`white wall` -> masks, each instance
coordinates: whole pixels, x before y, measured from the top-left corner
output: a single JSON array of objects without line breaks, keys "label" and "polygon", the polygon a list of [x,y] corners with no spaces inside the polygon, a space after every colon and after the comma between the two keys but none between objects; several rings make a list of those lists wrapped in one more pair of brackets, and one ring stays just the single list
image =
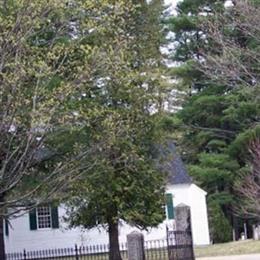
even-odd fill
[{"label": "white wall", "polygon": [[[63,222],[62,217],[60,217],[60,228],[58,229],[30,230],[29,223],[29,214],[27,213],[20,217],[12,220],[11,221],[11,227],[9,227],[9,236],[5,237],[6,251],[8,253],[17,252],[21,252],[25,249],[28,251],[33,251],[46,249],[65,248],[74,247],[76,243],[78,246],[83,245],[87,245],[108,244],[108,235],[105,229],[101,227],[98,229],[84,230],[84,231],[79,228],[75,229],[69,229],[66,223]],[[166,226],[162,224],[157,228],[151,228],[148,232],[142,231],[145,235],[147,240],[166,239]],[[119,239],[121,243],[126,242],[126,236],[133,231],[138,229],[130,226],[122,222],[119,228]],[[59,207],[59,216],[64,216],[66,210],[62,207]]]},{"label": "white wall", "polygon": [[[67,224],[63,222],[62,218],[65,214],[65,210],[63,207],[59,207],[60,225],[60,229],[35,230],[31,231],[29,225],[29,213],[25,214],[21,217],[11,220],[11,227],[9,227],[9,235],[6,239],[6,252],[19,252],[25,249],[29,251],[46,249],[74,247],[75,244],[80,245],[85,245],[108,244],[108,237],[107,233],[103,228],[97,229],[97,228],[87,231],[83,231],[79,229],[68,229]],[[194,184],[190,185],[186,184],[182,185],[167,186],[167,193],[172,193],[174,206],[183,203],[191,207],[191,216],[193,236],[193,242],[197,245],[204,245],[209,244],[209,237],[207,213],[206,201],[205,199],[206,193]],[[174,220],[166,220],[156,228],[149,229],[148,232],[143,231],[146,240],[166,239],[166,224],[170,227],[174,225]],[[138,229],[122,223],[119,229],[119,236],[120,242],[126,242],[126,235]]]},{"label": "white wall", "polygon": [[[206,192],[204,191],[194,184],[184,184],[180,185],[172,185],[167,187],[166,193],[173,193],[173,201],[174,207],[182,203],[190,206],[191,210],[191,219],[193,238],[193,243],[196,245],[207,245],[210,243],[209,234],[208,221],[206,199]],[[146,240],[166,239],[166,224],[169,227],[174,226],[174,220],[166,220],[156,228],[149,229],[148,232],[143,231]],[[120,241],[126,241],[126,235],[133,231],[138,229],[128,226],[130,225],[125,225],[120,228]]]},{"label": "white wall", "polygon": [[190,206],[191,212],[191,219],[193,238],[193,243],[196,245],[206,245],[210,243],[209,236],[208,220],[207,213],[206,196],[206,192],[204,191],[194,184],[189,185],[185,184],[181,185],[172,185],[167,188],[167,194],[168,192],[173,194],[174,207],[182,203],[186,204],[186,205]]},{"label": "white wall", "polygon": [[60,229],[54,229],[30,230],[29,223],[29,214],[27,213],[20,217],[10,221],[11,225],[9,228],[9,236],[5,237],[6,249],[7,252],[19,252],[25,249],[29,251],[47,249],[60,248],[64,248],[73,247],[76,245],[97,244],[106,242],[106,232],[101,232],[96,229],[89,231],[82,231],[78,228],[79,229],[68,229],[66,223],[64,223],[61,216],[65,216],[65,210],[62,206],[58,208],[60,219]]},{"label": "white wall", "polygon": [[193,234],[193,240],[195,245],[208,245],[210,242],[209,234],[208,217],[207,210],[206,197],[206,193],[197,186],[193,184],[190,187],[189,191],[190,197],[191,215],[192,226]]}]

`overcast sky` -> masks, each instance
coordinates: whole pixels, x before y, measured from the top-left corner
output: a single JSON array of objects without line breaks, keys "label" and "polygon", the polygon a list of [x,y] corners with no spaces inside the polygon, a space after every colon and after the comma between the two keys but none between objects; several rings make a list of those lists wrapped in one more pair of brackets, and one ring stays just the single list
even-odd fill
[{"label": "overcast sky", "polygon": [[169,5],[167,4],[177,5],[175,4],[179,1],[177,0],[165,0],[165,4]]},{"label": "overcast sky", "polygon": [[171,6],[168,10],[172,15],[176,14],[175,8],[177,3],[178,2],[181,0],[164,0],[164,3],[167,5],[171,5]]},{"label": "overcast sky", "polygon": [[[168,5],[170,4],[174,6],[175,7],[177,3],[178,2],[181,0],[164,0],[165,4]],[[232,6],[232,1],[231,0],[227,0],[226,2],[225,0],[225,6],[228,7],[228,6]]]}]

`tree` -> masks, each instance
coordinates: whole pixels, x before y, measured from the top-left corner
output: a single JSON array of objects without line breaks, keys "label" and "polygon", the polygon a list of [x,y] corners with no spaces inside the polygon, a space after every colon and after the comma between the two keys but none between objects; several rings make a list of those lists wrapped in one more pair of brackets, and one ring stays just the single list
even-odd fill
[{"label": "tree", "polygon": [[[202,57],[202,51],[207,54],[208,50],[207,34],[205,28],[201,28],[201,23],[218,10],[224,10],[224,1],[188,1],[183,1],[177,5],[177,16],[168,20],[169,27],[175,34],[172,40],[176,46],[170,57],[180,65],[172,69],[172,77],[177,79],[178,88],[187,93],[185,101],[183,103],[183,109],[177,114],[177,118],[183,123],[178,125],[182,131],[180,140],[185,159],[189,165],[190,173],[196,182],[209,193],[208,202],[209,208],[209,212],[213,212],[217,209],[226,212],[228,207],[232,204],[232,196],[229,191],[232,186],[231,176],[234,174],[232,167],[225,170],[225,161],[229,156],[221,153],[225,152],[230,137],[234,133],[228,129],[223,131],[220,121],[222,114],[226,107],[225,97],[220,96],[225,90],[225,86],[220,86],[212,82],[199,68]],[[215,214],[211,214],[210,221],[211,239],[217,243],[219,237],[216,237],[218,227],[214,226],[219,222],[215,218]]]},{"label": "tree", "polygon": [[242,202],[241,208],[242,212],[248,216],[258,220],[259,222],[260,208],[259,201],[260,187],[259,183],[260,165],[260,143],[259,139],[257,140],[251,144],[250,148],[251,158],[252,156],[251,162],[251,166],[250,173],[247,173],[238,185],[237,188],[238,193],[242,198]]},{"label": "tree", "polygon": [[[252,129],[251,129],[240,135],[234,143],[233,148],[233,153],[239,153],[239,156],[243,156],[244,159],[247,164],[245,166],[242,170],[240,177],[235,184],[237,194],[241,201],[237,208],[237,213],[246,215],[247,217],[252,219],[258,223],[259,221],[259,190],[260,192],[259,181],[260,167],[259,163],[260,153],[260,144],[259,137],[260,131],[259,125]],[[249,148],[242,151],[237,151],[241,146]]]},{"label": "tree", "polygon": [[238,85],[248,86],[251,87],[259,84],[259,74],[257,69],[259,62],[259,55],[258,46],[260,41],[259,37],[260,33],[258,25],[260,21],[260,11],[259,4],[254,1],[233,1],[233,6],[228,8],[224,13],[217,13],[209,19],[205,20],[202,26],[207,33],[208,40],[212,43],[208,48],[217,47],[218,50],[203,53],[203,49],[201,55],[206,60],[201,63],[201,68],[205,74],[209,76],[211,80],[215,80],[231,87]]},{"label": "tree", "polygon": [[[111,49],[102,49],[102,58],[105,65],[95,78],[95,100],[93,104],[98,112],[90,116],[85,109],[88,105],[85,101],[77,103],[83,119],[90,118],[89,122],[91,123],[90,139],[97,148],[97,152],[88,157],[90,161],[98,159],[98,163],[90,174],[84,175],[72,185],[68,198],[68,220],[71,226],[82,226],[86,228],[92,228],[101,225],[107,228],[110,247],[109,260],[121,260],[119,249],[118,232],[118,226],[121,221],[143,228],[159,225],[164,218],[163,204],[164,200],[164,175],[155,168],[155,163],[152,159],[152,146],[161,138],[156,130],[158,115],[150,112],[160,111],[161,92],[159,71],[161,70],[161,58],[159,52],[160,43],[159,39],[161,28],[158,24],[160,20],[161,1],[151,1],[150,5],[145,2],[133,6],[125,20],[125,26],[116,29],[121,37],[121,41],[115,41]],[[116,19],[121,18],[124,13],[115,13],[119,5],[111,6]]]},{"label": "tree", "polygon": [[210,236],[214,239],[212,243],[220,242],[224,243],[229,241],[231,240],[232,228],[229,221],[228,220],[225,216],[219,204],[213,201],[211,205],[210,206],[209,217],[210,221],[212,224],[212,226],[210,230]]},{"label": "tree", "polygon": [[[100,69],[100,64],[96,64],[95,57],[99,54],[99,62],[104,66],[101,59],[102,48],[109,47],[106,43],[93,41],[97,33],[101,39],[110,34],[115,25],[111,22],[119,23],[109,17],[109,3],[102,1],[98,3],[87,1],[53,1],[49,2],[29,1],[6,1],[2,2],[0,8],[0,103],[1,107],[0,118],[0,224],[0,233],[3,234],[3,218],[16,213],[23,207],[27,209],[36,205],[57,192],[82,172],[94,166],[86,161],[86,155],[95,150],[95,146],[82,145],[79,138],[72,141],[69,149],[61,149],[62,144],[54,143],[54,136],[61,134],[75,132],[74,128],[77,117],[73,110],[74,100],[83,97],[82,86],[86,89],[92,89],[92,79]],[[0,235],[0,258],[5,259],[3,235]],[[88,113],[94,117],[95,113],[93,106],[88,105]],[[119,37],[113,39],[120,41]],[[127,4],[124,10],[128,10]]]},{"label": "tree", "polygon": [[[231,152],[233,146],[238,136],[249,128],[254,128],[259,121],[259,92],[258,88],[259,82],[256,68],[258,67],[257,50],[258,32],[253,19],[258,13],[258,5],[252,1],[234,1],[234,5],[228,8],[224,6],[224,1],[190,1],[186,0],[178,4],[177,8],[178,16],[168,20],[170,30],[175,32],[173,39],[176,48],[171,56],[173,60],[179,62],[179,66],[172,69],[172,76],[178,79],[178,86],[187,93],[186,99],[183,104],[183,110],[178,113],[177,117],[183,124],[178,123],[182,131],[181,141],[186,160],[190,165],[191,173],[199,184],[209,192],[209,208],[216,202],[233,227],[237,230],[237,216],[233,213],[239,201],[235,200],[236,194],[232,186],[238,177],[240,171],[246,164],[245,158]],[[210,221],[210,225],[213,230],[218,229],[214,226],[217,222],[213,218]],[[247,149],[245,145],[240,149]],[[213,237],[214,242],[219,240]],[[249,19],[249,9],[251,14]]]},{"label": "tree", "polygon": [[[0,9],[0,18],[1,22],[0,29],[0,80],[1,84],[0,95],[0,173],[1,177],[0,186],[0,258],[5,259],[3,231],[3,219],[12,214],[16,213],[21,206],[30,206],[27,201],[37,195],[37,203],[51,193],[55,192],[58,186],[66,179],[65,175],[74,172],[76,164],[69,162],[66,166],[67,171],[63,172],[66,167],[56,164],[52,172],[47,175],[37,171],[37,164],[53,156],[44,145],[46,136],[54,127],[54,120],[62,106],[64,95],[70,93],[69,85],[73,82],[65,83],[64,66],[64,59],[73,49],[68,47],[64,41],[69,31],[69,20],[66,20],[67,10],[65,1],[54,1],[47,3],[36,1],[2,1]],[[44,192],[41,198],[38,193],[40,190]],[[64,118],[66,113],[60,114],[60,119]],[[37,181],[35,185],[31,185],[36,177]],[[25,178],[32,182],[25,184]],[[56,119],[55,125],[59,124]],[[49,188],[49,192],[45,191]]]}]

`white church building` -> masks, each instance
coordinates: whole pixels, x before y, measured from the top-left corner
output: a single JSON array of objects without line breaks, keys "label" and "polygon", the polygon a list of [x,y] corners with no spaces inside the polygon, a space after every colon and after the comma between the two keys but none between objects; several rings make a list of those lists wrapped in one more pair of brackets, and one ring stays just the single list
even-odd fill
[{"label": "white church building", "polygon": [[[55,207],[44,205],[9,221],[5,226],[5,238],[6,252],[9,253],[26,251],[30,251],[59,248],[65,248],[72,247],[76,244],[79,246],[106,244],[108,243],[108,234],[102,227],[89,230],[83,230],[80,228],[69,229],[68,224],[64,222],[63,217],[66,211],[65,205]],[[166,220],[156,228],[152,228],[147,231],[142,231],[145,236],[145,240],[155,240],[166,239],[166,228],[171,229],[175,229],[174,211],[174,207],[180,204],[185,204],[190,207],[191,215],[191,225],[194,245],[205,245],[210,244],[207,212],[206,197],[206,192],[193,183],[181,159],[175,152],[175,146],[172,142],[169,146],[172,153],[168,162],[164,166],[168,173],[168,183],[166,187]],[[126,242],[126,235],[137,229],[122,222],[119,228],[119,238],[120,242]]]}]

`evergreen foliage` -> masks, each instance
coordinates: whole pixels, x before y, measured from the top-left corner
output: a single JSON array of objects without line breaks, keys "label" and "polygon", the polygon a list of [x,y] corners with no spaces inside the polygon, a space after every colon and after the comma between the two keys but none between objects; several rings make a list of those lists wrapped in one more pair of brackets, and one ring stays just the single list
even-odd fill
[{"label": "evergreen foliage", "polygon": [[210,236],[214,238],[213,243],[217,242],[218,243],[224,243],[230,241],[232,238],[232,227],[230,223],[225,216],[223,212],[223,211],[218,203],[214,203],[210,204],[209,218],[213,228],[211,228],[211,232]]},{"label": "evergreen foliage", "polygon": [[[216,216],[212,213],[210,219],[211,239],[215,242],[222,242],[231,239],[231,224],[236,231],[236,237],[238,238],[239,227],[235,224],[238,222],[236,215],[244,216],[241,212],[234,214],[236,206],[241,201],[233,187],[241,171],[247,163],[248,146],[258,128],[260,115],[259,102],[259,79],[255,70],[259,65],[259,61],[249,57],[253,52],[256,57],[257,44],[259,37],[259,32],[243,10],[251,10],[253,17],[258,14],[258,5],[252,5],[250,1],[242,9],[240,4],[245,4],[239,0],[237,5],[228,8],[224,7],[225,1],[205,1],[201,0],[195,1],[184,0],[177,5],[177,16],[167,20],[169,27],[175,34],[173,40],[176,47],[170,57],[174,61],[179,62],[177,67],[173,68],[171,73],[178,81],[178,86],[187,93],[182,109],[177,116],[177,121],[181,120],[182,124],[178,123],[177,127],[181,130],[182,134],[180,141],[186,162],[189,164],[190,173],[198,184],[208,192],[208,203],[210,212],[215,212]],[[226,233],[221,236],[220,225],[226,225]],[[251,58],[253,62],[246,62]],[[247,72],[241,69],[242,65]]]},{"label": "evergreen foliage", "polygon": [[[117,260],[121,259],[119,250],[118,227],[122,221],[143,229],[156,226],[164,220],[164,195],[165,177],[163,173],[157,169],[152,157],[154,144],[160,142],[163,138],[158,121],[162,115],[161,108],[163,96],[165,92],[161,77],[163,70],[162,58],[159,50],[162,38],[162,29],[160,24],[162,9],[162,1],[152,1],[135,4],[130,1],[126,1],[129,8],[127,16],[123,21],[121,28],[114,28],[110,35],[106,36],[106,41],[115,39],[108,48],[103,48],[98,52],[96,57],[100,60],[101,67],[89,82],[93,87],[89,89],[83,87],[79,90],[87,96],[79,100],[72,101],[72,107],[78,112],[77,123],[88,138],[83,143],[92,148],[87,161],[93,163],[93,169],[84,173],[75,181],[71,185],[65,197],[68,208],[67,212],[68,216],[67,220],[71,226],[80,226],[86,228],[102,226],[106,228],[109,235],[110,251],[109,256],[111,260]],[[118,20],[125,13],[123,4]],[[114,4],[114,12],[118,12],[118,5]]]}]

